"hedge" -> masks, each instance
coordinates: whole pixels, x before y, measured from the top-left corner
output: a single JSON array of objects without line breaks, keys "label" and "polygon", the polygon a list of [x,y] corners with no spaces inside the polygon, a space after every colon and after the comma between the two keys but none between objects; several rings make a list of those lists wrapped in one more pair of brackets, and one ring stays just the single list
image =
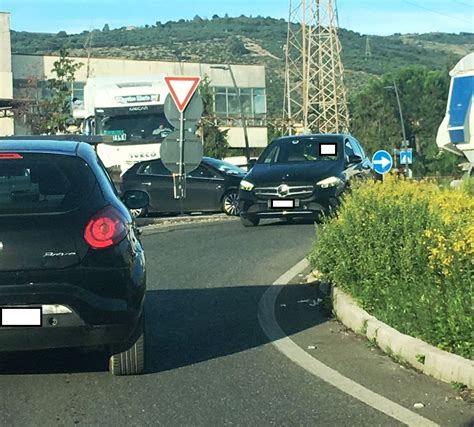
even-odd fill
[{"label": "hedge", "polygon": [[336,216],[325,218],[317,228],[317,237],[309,256],[312,267],[320,271],[326,279],[352,295],[369,313],[403,333],[419,338],[440,348],[468,358],[472,358],[474,325],[473,317],[474,253],[474,196],[467,188],[456,190],[441,190],[435,183],[398,180],[389,176],[385,182],[369,182],[356,185],[344,199]]}]

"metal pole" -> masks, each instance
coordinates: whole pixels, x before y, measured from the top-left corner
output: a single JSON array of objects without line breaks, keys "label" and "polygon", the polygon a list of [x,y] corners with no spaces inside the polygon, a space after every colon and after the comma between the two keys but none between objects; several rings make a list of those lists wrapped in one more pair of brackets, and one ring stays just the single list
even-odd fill
[{"label": "metal pole", "polygon": [[408,167],[408,143],[406,138],[406,134],[404,122],[401,105],[398,91],[395,79],[393,77],[393,84],[396,96],[399,112],[402,130],[403,140],[403,144],[405,152],[405,160],[406,158],[405,169],[406,176],[408,179],[409,174],[408,173],[409,168]]},{"label": "metal pole", "polygon": [[232,80],[235,91],[238,98],[240,113],[243,129],[244,132],[245,148],[247,162],[247,166],[250,167],[250,151],[248,135],[247,129],[246,122],[244,115],[240,94],[231,65],[229,63],[227,66],[229,70]]},{"label": "metal pole", "polygon": [[179,149],[180,153],[179,158],[179,185],[180,207],[180,215],[183,215],[183,199],[185,195],[185,191],[184,187],[185,183],[184,168],[183,161],[184,163],[184,139],[185,135],[184,122],[184,112],[180,112],[180,132]]}]

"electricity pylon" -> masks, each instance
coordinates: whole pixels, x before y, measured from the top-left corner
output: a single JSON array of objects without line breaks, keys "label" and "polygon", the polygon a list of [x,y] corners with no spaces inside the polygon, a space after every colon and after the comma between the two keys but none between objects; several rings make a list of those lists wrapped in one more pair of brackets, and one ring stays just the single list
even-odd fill
[{"label": "electricity pylon", "polygon": [[343,75],[343,67],[340,55],[341,47],[337,33],[338,21],[335,0],[289,0],[289,15],[286,56],[284,116],[290,133],[312,132],[325,133],[347,132],[349,125],[349,119]]}]

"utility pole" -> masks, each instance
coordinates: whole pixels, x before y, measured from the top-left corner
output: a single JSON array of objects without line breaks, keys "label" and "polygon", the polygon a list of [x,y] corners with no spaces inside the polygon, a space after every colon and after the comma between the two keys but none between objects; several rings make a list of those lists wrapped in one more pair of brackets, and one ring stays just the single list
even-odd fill
[{"label": "utility pole", "polygon": [[404,121],[401,104],[399,94],[398,88],[396,83],[395,78],[392,79],[393,85],[394,86],[387,86],[383,88],[386,89],[393,89],[395,92],[399,114],[401,125],[403,141],[403,145],[405,152],[406,159],[405,168],[405,172],[407,179],[409,176],[408,153],[408,142],[406,137],[406,133]]},{"label": "utility pole", "polygon": [[408,151],[408,140],[407,142],[405,127],[404,122],[399,94],[395,79],[393,79],[393,85],[395,92],[398,106],[401,124],[405,154],[405,170],[406,178],[409,178]]},{"label": "utility pole", "polygon": [[335,0],[289,0],[289,16],[286,49],[286,58],[284,120],[287,124],[290,134],[296,131],[328,133],[346,132],[349,127],[349,116],[347,107],[346,94],[343,78],[343,67],[341,59],[341,47],[337,32],[338,24],[338,18]]}]

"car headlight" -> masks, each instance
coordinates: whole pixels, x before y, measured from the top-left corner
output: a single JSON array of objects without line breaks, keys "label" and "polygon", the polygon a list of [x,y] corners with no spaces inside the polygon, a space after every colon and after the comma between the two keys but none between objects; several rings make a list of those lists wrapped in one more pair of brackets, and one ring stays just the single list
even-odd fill
[{"label": "car headlight", "polygon": [[254,184],[248,181],[244,180],[242,180],[240,184],[240,189],[241,189],[245,191],[252,191],[254,187]]},{"label": "car headlight", "polygon": [[316,185],[321,187],[322,188],[326,188],[335,187],[339,186],[342,182],[342,180],[340,178],[333,176],[328,178],[327,178],[318,182],[317,183]]}]

